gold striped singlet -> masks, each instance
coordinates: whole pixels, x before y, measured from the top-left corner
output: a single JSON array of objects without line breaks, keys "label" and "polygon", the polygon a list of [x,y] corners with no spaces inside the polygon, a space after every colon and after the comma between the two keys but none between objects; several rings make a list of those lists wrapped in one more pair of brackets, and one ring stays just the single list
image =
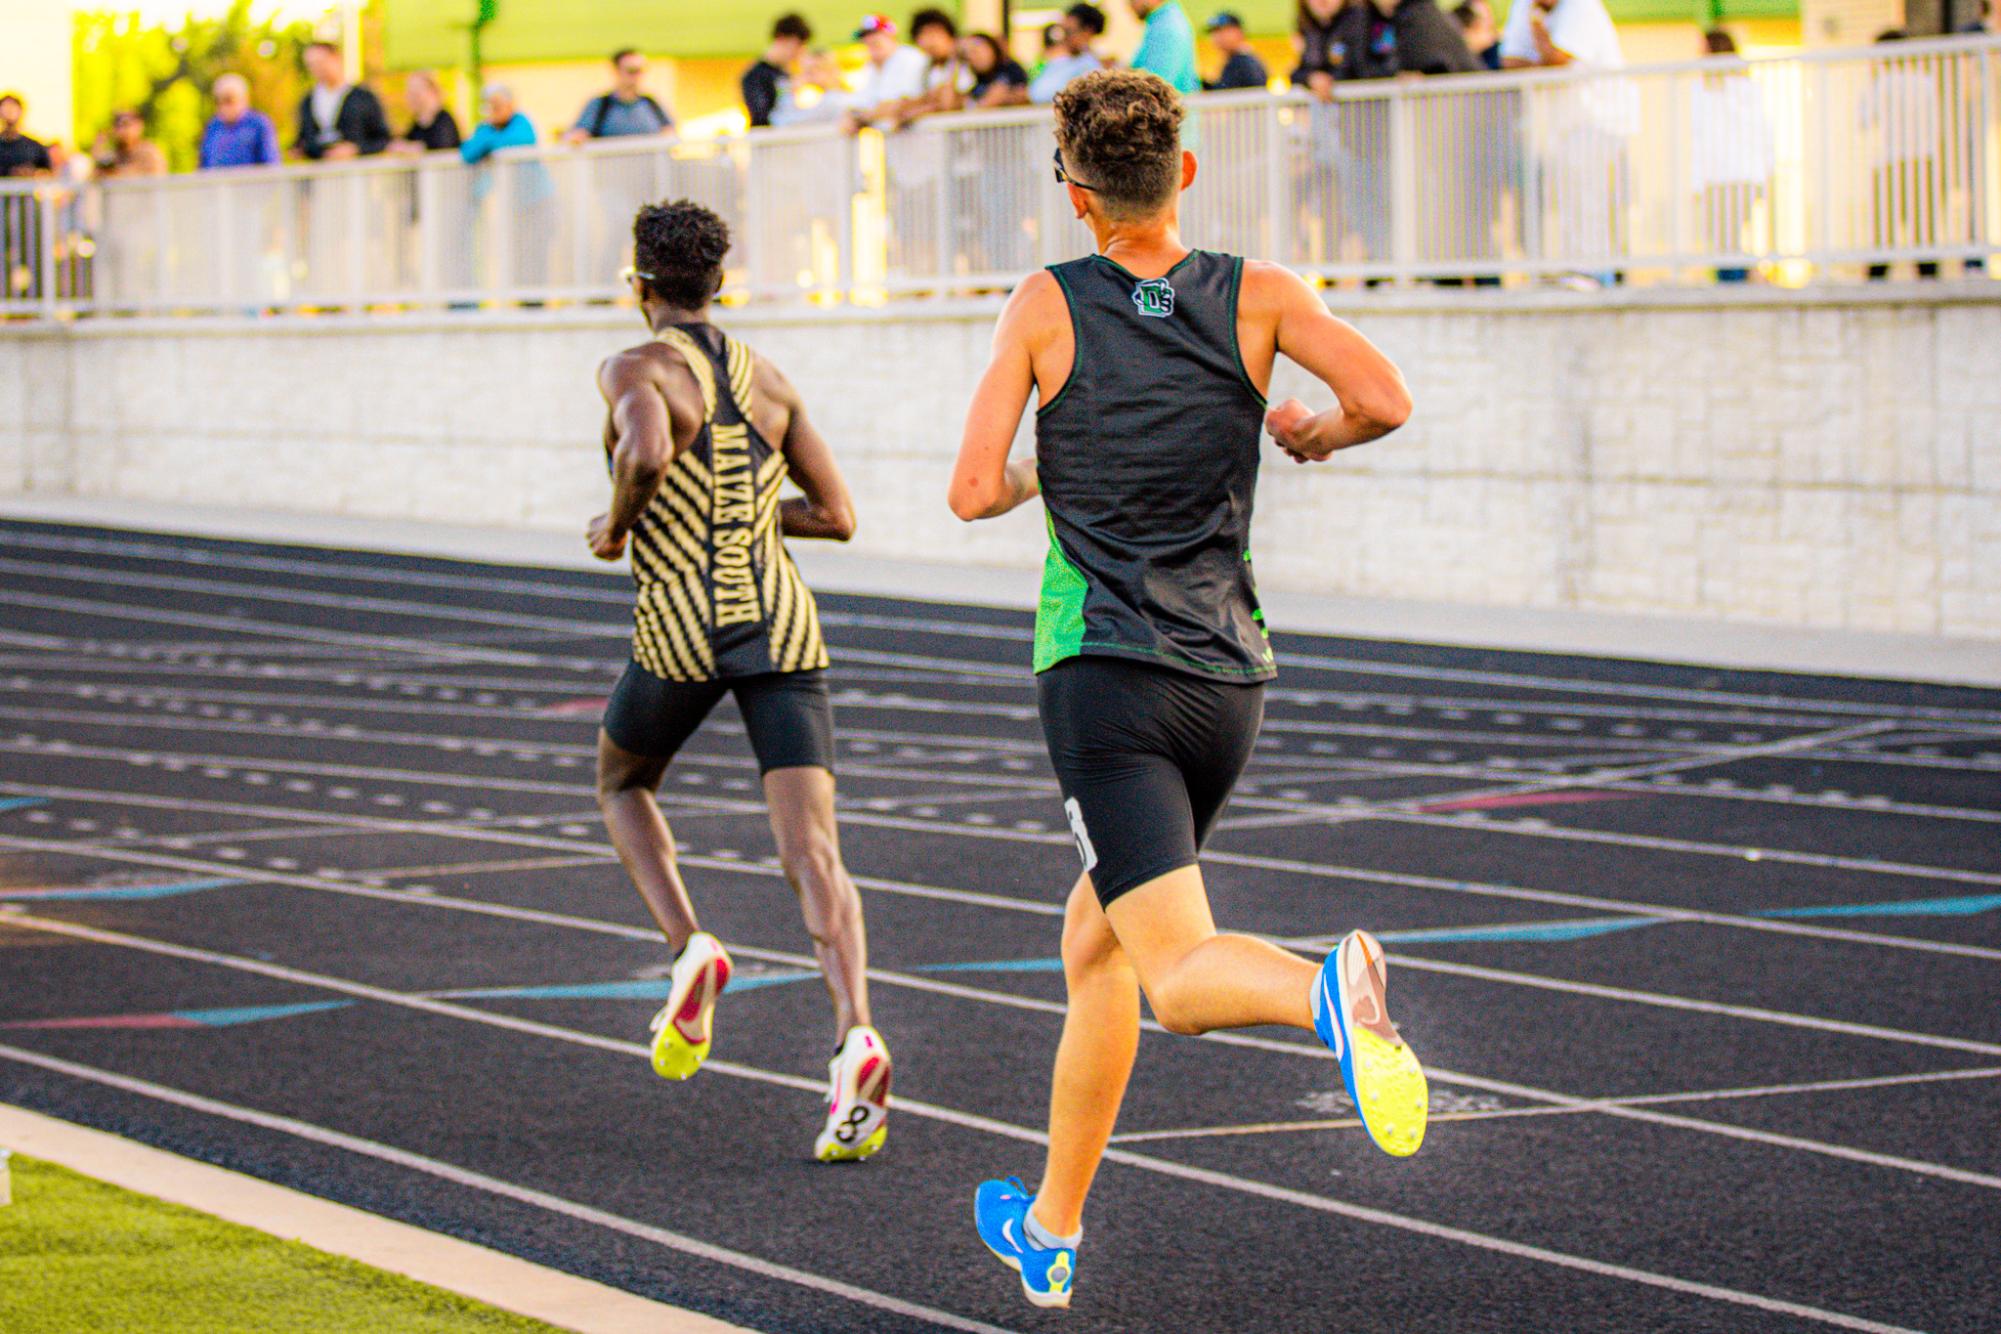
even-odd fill
[{"label": "gold striped singlet", "polygon": [[780,494],[787,474],[785,454],[763,438],[751,421],[754,354],[746,345],[707,323],[664,327],[655,337],[682,354],[700,386],[705,419],[692,445],[673,461],[655,497],[633,530],[630,550],[637,589],[633,657],[644,670],[669,681],[692,682],[825,668],[828,660],[814,599],[784,546],[779,523]]}]

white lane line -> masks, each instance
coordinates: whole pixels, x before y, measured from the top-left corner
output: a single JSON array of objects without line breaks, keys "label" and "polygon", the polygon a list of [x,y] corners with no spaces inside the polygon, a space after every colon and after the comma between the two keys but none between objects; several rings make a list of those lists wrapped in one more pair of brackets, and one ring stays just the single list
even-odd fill
[{"label": "white lane line", "polygon": [[1380,813],[1377,818],[1399,823],[1441,826],[1482,834],[1498,834],[1654,850],[1756,862],[1762,861],[1863,873],[1986,885],[2001,885],[2001,874],[1971,870],[1857,857],[1761,847],[1736,846],[1662,836],[1630,834],[1550,825],[1529,825],[1510,820],[1467,822],[1448,816],[1398,811]]},{"label": "white lane line", "polygon": [[1448,1226],[1425,1222],[1362,1206],[1112,1147],[1105,1152],[1105,1161],[1153,1169],[1183,1179],[1368,1222],[1377,1222],[1437,1238],[1527,1259],[1829,1325],[1874,1334],[1918,1334],[1907,1328],[1805,1305],[1673,1277],[1628,1266],[1598,1261]]},{"label": "white lane line", "polygon": [[1684,788],[1671,784],[1617,781],[1595,785],[1617,791],[1643,793],[1650,796],[1752,802],[1826,811],[1847,815],[1885,815],[1982,823],[2001,823],[2001,810],[1908,803],[1884,797],[1862,796],[1841,796],[1796,792],[1779,793],[1752,788]]},{"label": "white lane line", "polygon": [[[1560,1267],[1691,1294],[1726,1303],[1793,1315],[1840,1327],[1908,1334],[1899,1328],[1825,1310],[1627,1266],[1612,1264],[1399,1214],[1112,1148],[1105,1159],[1145,1170]],[[8,922],[100,943],[225,967],[388,1004],[649,1060],[650,1050],[641,1045],[253,960],[69,923],[17,916]],[[1034,1130],[899,1095],[896,1110],[1033,1145],[1046,1144],[1046,1136]],[[708,1070],[821,1095],[818,1082],[736,1063],[710,1060]]]},{"label": "white lane line", "polygon": [[[1895,725],[1884,721],[1875,721],[1773,741],[1708,749],[1706,753],[1643,764],[1554,776],[1479,790],[1435,794],[1379,804],[1373,807],[1305,806],[1288,816],[1249,817],[1221,822],[1219,830],[1277,827],[1298,824],[1336,824],[1371,818],[1371,814],[1405,811],[1436,803],[1557,792],[1786,754],[1851,740],[1881,732]],[[1245,799],[1238,804],[1268,806],[1273,803]]]},{"label": "white lane line", "polygon": [[545,655],[477,648],[438,641],[423,641],[353,632],[323,630],[292,624],[157,609],[99,599],[76,599],[0,590],[0,603],[107,619],[197,626],[363,648],[392,649],[498,664],[541,666],[554,660]]},{"label": "white lane line", "polygon": [[[1519,686],[1531,689],[1779,709],[2001,723],[2001,711],[1873,704],[1565,678],[1535,674],[1456,669],[1355,658],[1287,654],[1285,665],[1311,669],[1429,680]],[[532,596],[576,599],[612,606],[624,606],[630,593],[606,576],[599,590],[582,584],[538,579],[499,580],[343,562],[248,556],[215,546],[125,542],[115,554],[138,555],[180,565],[232,566],[264,572],[321,575],[358,582],[394,583],[490,593],[500,588]],[[861,613],[826,612],[822,619],[836,625],[1023,643],[1032,642],[1032,631],[1020,625]],[[72,539],[8,530],[0,532],[0,544],[80,551],[88,548],[60,544],[94,539]],[[226,581],[232,589],[247,581]],[[37,564],[37,571],[47,573],[50,567]],[[440,604],[416,603],[436,609]]]},{"label": "white lane line", "polygon": [[1489,968],[1398,953],[1395,960],[1399,967],[1510,985],[1749,1021],[1862,1037],[1906,1045],[1930,1047],[2001,1058],[2001,1044],[1754,1007],[1688,998],[1660,993]]},{"label": "white lane line", "polygon": [[[1432,1114],[1431,1121],[1473,1121],[1597,1113],[1624,1108],[1641,1108],[1672,1104],[1721,1102],[1985,1080],[2001,1077],[2001,1067],[1984,1067],[1910,1074],[1588,1099],[1564,1104]],[[1125,1143],[1357,1128],[1363,1124],[1355,1117],[1132,1132],[1113,1135],[1112,1143]],[[1904,1170],[2001,1190],[2001,1177],[1893,1156],[1889,1162]],[[1857,1151],[1866,1155],[1860,1161],[1876,1161],[1883,1156]]]},{"label": "white lane line", "polygon": [[[1839,1145],[1629,1107],[1598,1105],[1598,1100],[1433,1067],[1430,1072],[1434,1081],[1594,1111],[1610,1116],[1771,1145],[1870,1165],[1959,1180],[1955,1169],[1882,1155]],[[399,891],[353,885],[308,876],[272,874],[259,879],[365,899],[419,905],[652,942],[658,939],[653,930],[568,915],[439,895],[411,896]],[[976,988],[871,968],[869,978],[892,985],[984,1003],[1060,1016],[1067,1011],[1063,1004],[1008,992]],[[1324,1047],[1227,1032],[1205,1034],[1203,1041],[1313,1059],[1332,1060]],[[818,965],[809,956],[733,945],[738,954],[810,969]],[[183,859],[133,857],[128,859],[193,871],[215,869],[215,864]],[[1142,1026],[1151,1033],[1166,1034],[1158,1024],[1148,1019]],[[726,863],[728,870],[752,869]],[[0,922],[16,920],[15,914],[6,914]]]},{"label": "white lane line", "polygon": [[[1467,896],[1526,902],[1845,943],[2000,962],[2001,949],[1778,919],[1761,918],[1660,904],[1267,857],[1206,851],[1205,861],[1327,879],[1397,886]],[[489,842],[559,853],[588,853],[616,861],[615,853],[606,842],[512,833],[489,825],[398,820],[358,814],[318,814],[287,808],[154,797],[125,792],[0,782],[0,793],[151,807],[197,809],[220,814],[234,814]],[[1050,902],[872,877],[854,877],[861,887],[914,897],[1041,915],[1062,916],[1062,906]],[[776,876],[775,870],[683,854],[688,865]],[[1296,937],[1294,947],[1325,951],[1332,942],[1321,938]],[[45,840],[44,851],[81,850],[78,844]]]},{"label": "white lane line", "polygon": [[280,1133],[375,1160],[641,1240],[709,1262],[841,1298],[887,1313],[923,1320],[970,1334],[1009,1334],[1003,1328],[734,1250],[376,1141],[288,1117],[231,1104],[180,1089],[0,1043],[0,1058],[230,1121]]}]

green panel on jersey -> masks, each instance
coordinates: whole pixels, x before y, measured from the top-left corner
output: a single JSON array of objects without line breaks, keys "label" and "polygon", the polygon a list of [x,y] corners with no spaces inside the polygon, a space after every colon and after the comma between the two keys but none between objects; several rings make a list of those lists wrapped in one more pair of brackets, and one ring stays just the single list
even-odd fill
[{"label": "green panel on jersey", "polygon": [[1065,554],[1050,519],[1045,511],[1050,543],[1046,559],[1037,611],[1033,670],[1038,673],[1080,653],[1084,633],[1084,603],[1088,586],[1086,580]]}]

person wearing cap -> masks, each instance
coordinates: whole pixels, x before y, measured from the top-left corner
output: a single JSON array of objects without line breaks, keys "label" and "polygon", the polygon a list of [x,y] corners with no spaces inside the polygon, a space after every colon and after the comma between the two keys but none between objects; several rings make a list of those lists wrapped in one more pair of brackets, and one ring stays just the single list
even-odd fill
[{"label": "person wearing cap", "polygon": [[878,121],[896,121],[909,105],[925,100],[931,61],[921,50],[901,42],[896,24],[882,14],[865,16],[854,36],[865,48],[868,58],[847,124],[851,132]]},{"label": "person wearing cap", "polygon": [[1154,74],[1184,95],[1202,91],[1202,85],[1197,68],[1193,28],[1179,0],[1128,0],[1132,11],[1145,25],[1142,41],[1132,60],[1132,69]]},{"label": "person wearing cap", "polygon": [[1250,48],[1240,17],[1232,11],[1222,11],[1210,18],[1206,26],[1211,43],[1226,59],[1216,81],[1205,81],[1204,87],[1210,91],[1265,88],[1270,80],[1267,68]]}]

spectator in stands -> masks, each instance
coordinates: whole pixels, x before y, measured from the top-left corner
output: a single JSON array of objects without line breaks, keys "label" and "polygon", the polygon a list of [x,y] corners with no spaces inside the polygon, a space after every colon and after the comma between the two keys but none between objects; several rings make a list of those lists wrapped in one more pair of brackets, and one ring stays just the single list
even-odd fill
[{"label": "spectator in stands", "polygon": [[25,102],[17,93],[0,94],[0,176],[13,177],[39,176],[52,172],[53,166],[48,149],[44,144],[22,133],[20,127],[25,115]]},{"label": "spectator in stands", "polygon": [[1334,37],[1344,56],[1336,77],[1344,81],[1475,72],[1480,68],[1457,25],[1434,0],[1356,0],[1341,11],[1334,24]]},{"label": "spectator in stands", "polygon": [[446,106],[443,90],[436,75],[428,70],[410,73],[405,84],[405,99],[412,116],[411,124],[402,136],[391,145],[391,151],[402,155],[413,155],[459,148],[462,143],[462,134],[454,116]]},{"label": "spectator in stands", "polygon": [[812,36],[812,29],[805,19],[796,13],[787,13],[775,21],[767,47],[761,57],[741,76],[740,89],[752,128],[772,126],[774,113],[790,92],[793,67],[799,62]]},{"label": "spectator in stands", "polygon": [[[502,148],[531,147],[538,143],[538,134],[529,117],[520,111],[513,91],[506,85],[491,82],[482,90],[483,121],[459,147],[462,160],[469,165],[481,164]],[[484,193],[476,186],[475,193]]]},{"label": "spectator in stands", "polygon": [[1146,24],[1142,41],[1132,60],[1132,69],[1155,74],[1183,95],[1201,91],[1192,26],[1179,0],[1129,0],[1131,10]]},{"label": "spectator in stands", "polygon": [[[1774,138],[1763,95],[1740,63],[1735,41],[1725,30],[1713,29],[1703,33],[1700,50],[1705,57],[1726,59],[1731,67],[1705,76],[1690,95],[1689,146],[1697,209],[1706,244],[1712,251],[1729,254],[1744,251],[1744,230],[1758,204],[1763,200],[1774,166]],[[1720,266],[1715,273],[1720,283],[1743,283],[1750,279],[1750,269],[1740,266]]]},{"label": "spectator in stands", "polygon": [[1489,0],[1465,0],[1453,12],[1468,48],[1487,70],[1495,71],[1501,70],[1500,37]]},{"label": "spectator in stands", "polygon": [[1234,12],[1223,11],[1208,19],[1207,29],[1211,43],[1225,56],[1225,62],[1217,79],[1203,85],[1211,91],[1264,88],[1270,79],[1265,65],[1250,48],[1241,20]]},{"label": "spectator in stands", "polygon": [[573,146],[595,139],[671,133],[674,129],[672,118],[659,102],[643,91],[641,86],[648,69],[646,57],[636,50],[622,49],[610,57],[615,79],[613,88],[586,103],[576,122],[563,136],[563,141]]},{"label": "spectator in stands", "polygon": [[92,154],[99,175],[106,178],[127,178],[165,175],[168,169],[166,158],[160,148],[146,138],[144,117],[137,109],[127,108],[115,111],[110,132],[99,137]]},{"label": "spectator in stands", "polygon": [[1291,82],[1309,92],[1321,102],[1330,102],[1346,55],[1335,33],[1335,26],[1344,8],[1344,0],[1299,0],[1296,23],[1296,39],[1300,54],[1299,62],[1291,74]]},{"label": "spectator in stands", "polygon": [[[1858,116],[1862,128],[1873,133],[1873,240],[1878,248],[1902,248],[1935,243],[1938,225],[1933,202],[1939,186],[1940,104],[1938,81],[1922,61],[1880,63],[1862,95]],[[1905,31],[1891,28],[1874,39],[1878,45],[1899,43],[1909,39]],[[1916,263],[1919,278],[1937,278],[1940,266],[1934,259]],[[1871,281],[1888,277],[1891,265],[1876,262],[1867,269]]]},{"label": "spectator in stands", "polygon": [[282,154],[276,129],[270,118],[251,106],[249,83],[240,74],[230,73],[218,77],[211,90],[217,111],[205,127],[198,158],[199,167],[204,170],[235,167],[275,165],[281,161]]},{"label": "spectator in stands", "polygon": [[1602,0],[1531,0],[1513,5],[1500,45],[1503,67],[1559,67],[1576,64],[1602,69],[1621,69],[1625,64],[1614,24]]},{"label": "spectator in stands", "polygon": [[[512,193],[501,196],[519,207],[520,214],[506,230],[513,240],[512,253],[506,257],[510,270],[501,276],[501,286],[537,288],[546,282],[555,183],[541,160],[532,158],[516,165]],[[491,157],[502,149],[535,146],[539,137],[530,117],[520,111],[513,91],[504,84],[492,83],[482,90],[483,121],[458,149],[464,163],[484,166],[471,184],[473,204],[480,205],[492,194],[496,178]]]},{"label": "spectator in stands", "polygon": [[1105,15],[1096,5],[1079,2],[1066,11],[1061,23],[1065,36],[1062,51],[1046,59],[1042,69],[1030,83],[1030,101],[1039,105],[1051,104],[1062,89],[1077,78],[1104,68],[1105,62],[1092,50],[1092,43],[1102,36],[1106,27]]},{"label": "spectator in stands", "polygon": [[848,117],[848,126],[851,132],[878,121],[895,123],[905,110],[925,97],[931,65],[930,59],[919,49],[901,43],[895,23],[883,15],[868,15],[862,20],[854,36],[867,51],[868,63]]},{"label": "spectator in stands", "polygon": [[973,81],[966,100],[969,106],[986,109],[1027,104],[1029,76],[1021,65],[1010,56],[995,36],[983,32],[968,34],[964,42],[963,54]]},{"label": "spectator in stands", "polygon": [[[771,125],[778,127],[846,120],[848,114],[856,104],[855,96],[847,90],[838,60],[827,49],[819,48],[807,52],[801,59],[799,79],[788,84],[772,114]],[[810,96],[800,96],[803,90],[810,90]]]},{"label": "spectator in stands", "polygon": [[911,20],[912,43],[928,58],[924,94],[917,102],[907,107],[897,121],[900,127],[924,116],[960,110],[975,81],[962,53],[956,22],[942,10],[928,7],[917,12]]},{"label": "spectator in stands", "polygon": [[2001,26],[1997,26],[1992,0],[1981,0],[1978,17],[1966,24],[1960,31],[1968,35],[1994,35],[2001,32]]},{"label": "spectator in stands", "polygon": [[380,100],[367,88],[347,83],[343,55],[331,42],[315,41],[304,49],[304,65],[314,84],[299,105],[297,150],[310,161],[335,161],[383,153],[392,138]]},{"label": "spectator in stands", "polygon": [[1042,31],[1040,53],[1031,73],[1031,78],[1039,76],[1050,61],[1066,55],[1066,29],[1060,21],[1046,24]]}]

